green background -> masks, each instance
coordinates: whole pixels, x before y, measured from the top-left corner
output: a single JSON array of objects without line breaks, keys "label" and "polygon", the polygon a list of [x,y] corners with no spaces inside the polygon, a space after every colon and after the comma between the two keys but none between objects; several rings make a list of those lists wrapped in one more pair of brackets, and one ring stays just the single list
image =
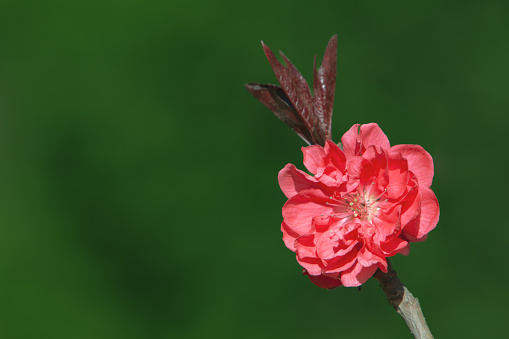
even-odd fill
[{"label": "green background", "polygon": [[282,49],[308,80],[312,78],[313,54],[321,60],[328,39],[338,32],[338,76],[332,134],[335,141],[354,123],[378,122],[393,144],[418,143],[433,155],[436,169],[433,187],[441,206],[441,220],[426,242],[413,245],[409,257],[397,256],[392,261],[403,282],[419,298],[431,330],[437,338],[498,337],[507,330],[507,263],[508,155],[509,2],[397,1],[255,1],[182,1],[1,1],[0,13],[0,337],[11,338],[411,338],[403,321],[391,308],[373,278],[361,287],[325,291],[310,283],[280,237],[281,208],[286,199],[277,184],[277,172],[288,162],[302,168],[301,140],[242,87],[247,82],[272,83],[276,80],[259,44],[262,39],[275,51]]}]

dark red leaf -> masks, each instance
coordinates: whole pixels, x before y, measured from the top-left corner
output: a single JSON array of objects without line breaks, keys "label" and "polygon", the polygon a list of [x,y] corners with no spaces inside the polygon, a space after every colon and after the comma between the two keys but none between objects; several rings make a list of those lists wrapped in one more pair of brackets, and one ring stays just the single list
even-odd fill
[{"label": "dark red leaf", "polygon": [[246,89],[256,98],[267,107],[281,120],[290,127],[305,141],[310,145],[313,144],[313,139],[306,125],[292,104],[290,100],[286,95],[281,87],[275,85],[265,84],[250,83],[245,85]]},{"label": "dark red leaf", "polygon": [[326,139],[331,139],[331,128],[333,108],[335,88],[336,78],[337,48],[337,35],[334,35],[329,41],[320,67],[317,73],[316,68],[316,58],[315,56],[314,75],[314,88],[315,110],[321,125],[320,128],[325,130]]},{"label": "dark red leaf", "polygon": [[331,138],[331,125],[336,75],[336,59],[337,37],[336,35],[329,40],[320,69],[316,70],[316,56],[314,67],[314,96],[312,95],[308,84],[298,70],[284,54],[280,52],[286,66],[279,61],[270,49],[262,42],[264,52],[281,86],[253,84],[247,84],[246,88],[259,100],[263,103],[307,142],[311,144],[325,145],[326,140]]}]

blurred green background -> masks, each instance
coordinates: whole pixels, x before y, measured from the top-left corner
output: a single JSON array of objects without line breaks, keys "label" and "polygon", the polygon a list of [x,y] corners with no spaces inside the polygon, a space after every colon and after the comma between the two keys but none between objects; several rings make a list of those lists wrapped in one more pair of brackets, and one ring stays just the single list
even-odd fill
[{"label": "blurred green background", "polygon": [[433,155],[436,169],[433,188],[441,206],[441,221],[425,243],[414,244],[409,257],[396,256],[392,261],[402,280],[419,299],[435,338],[501,337],[507,326],[507,243],[509,228],[503,213],[508,208],[508,155],[509,1],[456,2],[450,1],[290,1],[286,2],[264,1],[100,1],[78,2],[58,1],[0,2],[0,202],[0,337],[10,338],[410,338],[408,330],[373,279],[361,287],[324,291],[310,283],[280,237],[281,208],[286,199],[277,184],[277,172],[289,161],[303,169],[300,147],[305,144],[242,87],[245,82],[272,83],[276,80],[259,44],[262,39],[275,51],[282,49],[309,81],[312,77],[313,54],[321,60],[328,39],[338,32],[338,76],[332,137],[337,141],[352,124],[378,122],[393,144],[418,143]]}]

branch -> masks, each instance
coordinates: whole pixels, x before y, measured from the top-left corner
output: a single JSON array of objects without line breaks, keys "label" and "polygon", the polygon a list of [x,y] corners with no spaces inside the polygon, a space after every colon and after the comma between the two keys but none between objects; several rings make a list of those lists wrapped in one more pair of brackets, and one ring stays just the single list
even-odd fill
[{"label": "branch", "polygon": [[415,339],[434,339],[427,325],[418,301],[403,284],[399,279],[389,260],[387,258],[388,266],[388,272],[384,273],[379,268],[374,275],[374,278],[378,280],[389,302],[403,318]]}]

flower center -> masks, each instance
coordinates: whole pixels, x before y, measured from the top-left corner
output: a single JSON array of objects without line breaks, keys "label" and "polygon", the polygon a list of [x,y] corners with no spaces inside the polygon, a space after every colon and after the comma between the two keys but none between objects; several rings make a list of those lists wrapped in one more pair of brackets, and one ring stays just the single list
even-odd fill
[{"label": "flower center", "polygon": [[354,192],[343,194],[336,192],[334,194],[326,204],[333,207],[333,212],[329,215],[332,217],[350,220],[355,218],[372,223],[373,218],[377,217],[382,209],[384,200],[380,200],[384,192],[378,196],[373,196],[370,191],[365,189],[360,192]]}]

